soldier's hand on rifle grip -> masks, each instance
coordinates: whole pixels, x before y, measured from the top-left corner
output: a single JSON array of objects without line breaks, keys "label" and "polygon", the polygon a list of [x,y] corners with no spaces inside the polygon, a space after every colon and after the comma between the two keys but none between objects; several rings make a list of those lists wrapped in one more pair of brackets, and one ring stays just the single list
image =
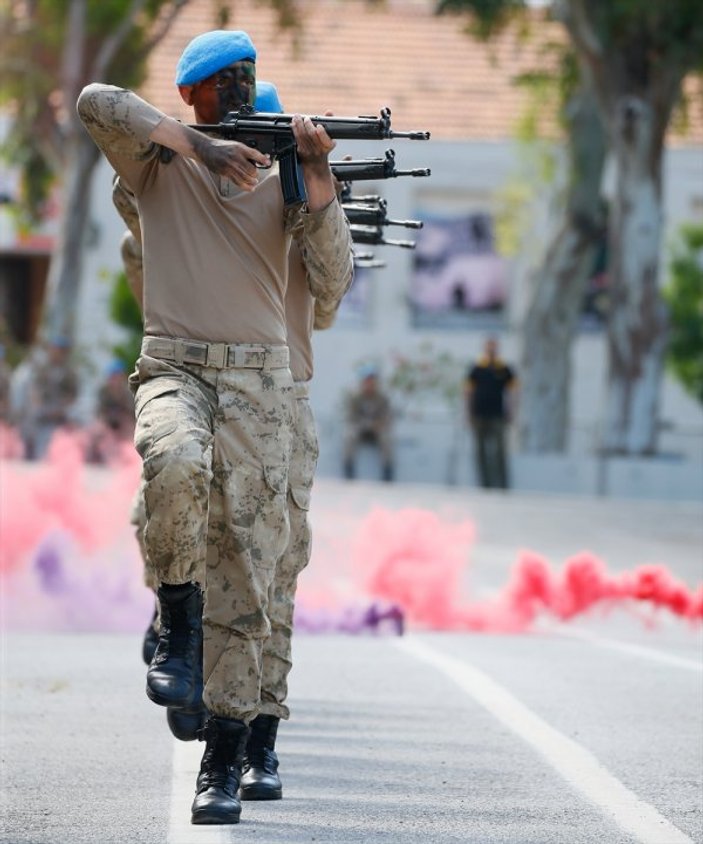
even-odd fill
[{"label": "soldier's hand on rifle grip", "polygon": [[255,189],[258,183],[257,167],[267,168],[271,165],[270,157],[244,144],[234,141],[227,141],[209,138],[209,142],[197,150],[201,160],[210,171],[218,175],[228,177],[242,190],[251,191]]},{"label": "soldier's hand on rifle grip", "polygon": [[336,142],[331,139],[323,126],[314,124],[310,117],[295,114],[291,123],[296,142],[298,157],[302,165],[326,166],[329,153],[335,148]]},{"label": "soldier's hand on rifle grip", "polygon": [[310,117],[297,114],[292,116],[291,125],[296,143],[298,159],[302,167],[307,197],[308,211],[321,210],[336,198],[336,193],[332,173],[330,169],[328,156],[330,151],[335,148],[336,142],[330,138],[324,127],[314,124]]}]

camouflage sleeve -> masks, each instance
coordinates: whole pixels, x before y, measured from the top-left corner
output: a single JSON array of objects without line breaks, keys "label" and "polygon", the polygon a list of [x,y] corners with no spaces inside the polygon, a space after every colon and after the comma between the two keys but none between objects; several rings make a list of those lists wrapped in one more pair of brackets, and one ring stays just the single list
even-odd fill
[{"label": "camouflage sleeve", "polygon": [[322,210],[308,213],[299,208],[290,222],[291,232],[298,242],[306,268],[309,288],[315,300],[315,328],[328,328],[332,323],[342,298],[351,285],[353,274],[353,262],[352,243],[348,221],[338,201],[334,200]]},{"label": "camouflage sleeve", "polygon": [[130,231],[126,231],[123,236],[120,247],[121,254],[123,261],[125,273],[130,289],[141,309],[143,309],[143,260],[141,240],[138,240]]},{"label": "camouflage sleeve", "polygon": [[113,182],[113,189],[112,193],[113,203],[120,216],[133,236],[137,241],[141,242],[141,227],[136,199],[134,195],[124,184],[120,177],[115,175]]},{"label": "camouflage sleeve", "polygon": [[93,83],[83,89],[77,101],[78,114],[87,131],[118,173],[126,178],[132,188],[139,183],[139,174],[145,162],[156,160],[160,147],[150,140],[150,135],[164,118],[165,114],[149,104],[131,91],[106,84]]}]

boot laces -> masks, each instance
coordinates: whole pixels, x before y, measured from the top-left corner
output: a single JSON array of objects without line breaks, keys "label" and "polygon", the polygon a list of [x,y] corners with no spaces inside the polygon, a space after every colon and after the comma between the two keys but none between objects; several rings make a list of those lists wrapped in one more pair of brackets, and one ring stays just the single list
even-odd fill
[{"label": "boot laces", "polygon": [[162,613],[161,632],[159,639],[159,647],[160,655],[164,658],[170,657],[183,658],[188,656],[190,649],[196,644],[198,631],[189,624],[189,616],[184,607],[173,607]]},{"label": "boot laces", "polygon": [[236,795],[241,777],[241,771],[239,765],[231,761],[232,757],[237,755],[237,744],[229,741],[221,735],[213,722],[209,721],[195,733],[200,741],[204,740],[208,743],[202,760],[200,773],[198,779],[198,792],[213,788],[220,788],[227,794],[232,797]]},{"label": "boot laces", "polygon": [[[237,766],[220,761],[213,761],[208,765],[207,769],[202,772],[199,778],[199,791],[203,791],[212,788],[219,788],[229,795],[233,797],[236,793],[239,786],[239,774]],[[205,767],[205,758],[203,761],[203,767]]]}]

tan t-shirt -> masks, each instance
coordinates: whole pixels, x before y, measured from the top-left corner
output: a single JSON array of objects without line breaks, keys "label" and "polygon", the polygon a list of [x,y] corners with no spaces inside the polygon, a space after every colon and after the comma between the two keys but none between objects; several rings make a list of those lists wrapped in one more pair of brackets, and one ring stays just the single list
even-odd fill
[{"label": "tan t-shirt", "polygon": [[146,334],[197,339],[212,342],[286,344],[287,336],[284,302],[290,232],[295,228],[303,249],[314,264],[324,263],[324,275],[334,281],[334,288],[350,282],[352,270],[351,238],[341,206],[334,201],[321,211],[307,214],[301,206],[285,213],[277,168],[260,172],[260,184],[253,193],[242,191],[229,180],[215,176],[199,162],[176,154],[167,164],[160,159],[161,148],[149,141],[149,136],[165,115],[131,92],[113,86],[95,84],[85,87],[78,101],[78,112],[87,129],[138,202],[144,261],[144,317]]},{"label": "tan t-shirt", "polygon": [[313,358],[311,338],[313,329],[314,309],[314,299],[310,291],[306,269],[300,250],[296,242],[292,242],[289,256],[289,274],[285,300],[286,320],[290,353],[290,370],[295,381],[309,381],[313,374]]}]

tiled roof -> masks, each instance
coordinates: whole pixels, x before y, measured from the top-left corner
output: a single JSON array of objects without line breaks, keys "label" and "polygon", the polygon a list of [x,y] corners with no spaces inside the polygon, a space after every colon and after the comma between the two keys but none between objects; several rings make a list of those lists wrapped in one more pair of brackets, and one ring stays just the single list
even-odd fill
[{"label": "tiled roof", "polygon": [[[526,93],[511,82],[518,74],[544,66],[548,59],[540,44],[563,37],[560,25],[538,22],[538,39],[522,39],[515,33],[506,34],[488,45],[466,35],[461,18],[433,15],[435,0],[391,0],[376,6],[362,0],[298,0],[305,20],[301,34],[279,30],[271,4],[255,0],[232,1],[228,28],[247,30],[257,48],[257,77],[275,82],[286,110],[314,114],[329,110],[338,115],[376,114],[383,105],[391,107],[394,127],[399,130],[419,129],[430,130],[434,139],[500,140],[514,136],[516,122],[525,110]],[[183,105],[173,81],[174,70],[182,49],[194,35],[219,26],[212,18],[212,0],[192,0],[150,59],[148,82],[142,88],[145,97],[171,115],[190,120],[192,112]],[[703,100],[700,83],[691,82],[697,92],[689,107],[689,133],[675,139],[686,144],[703,141]]]}]

